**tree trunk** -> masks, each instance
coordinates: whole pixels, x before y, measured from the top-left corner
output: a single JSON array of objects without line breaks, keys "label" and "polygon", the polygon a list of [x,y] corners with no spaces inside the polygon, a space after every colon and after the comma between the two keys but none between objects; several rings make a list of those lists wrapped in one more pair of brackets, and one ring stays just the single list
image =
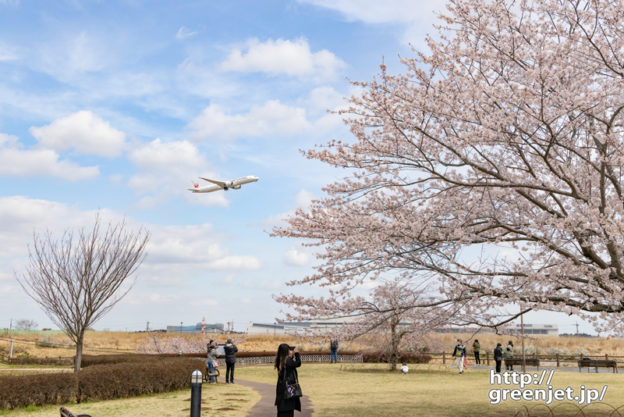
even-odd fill
[{"label": "tree trunk", "polygon": [[74,364],[74,373],[78,373],[81,367],[82,356],[83,344],[83,339],[84,338],[80,337],[77,342],[76,345],[76,354]]},{"label": "tree trunk", "polygon": [[389,360],[390,364],[390,370],[396,370],[398,361],[399,353],[398,351],[399,347],[400,338],[397,334],[396,328],[398,324],[393,321],[391,324],[391,352]]}]

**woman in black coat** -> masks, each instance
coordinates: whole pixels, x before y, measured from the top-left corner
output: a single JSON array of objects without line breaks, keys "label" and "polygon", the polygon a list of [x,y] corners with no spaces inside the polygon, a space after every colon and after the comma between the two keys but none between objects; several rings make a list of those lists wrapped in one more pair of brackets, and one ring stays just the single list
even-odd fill
[{"label": "woman in black coat", "polygon": [[277,407],[277,417],[294,417],[294,410],[301,411],[301,403],[299,397],[287,399],[285,397],[286,382],[293,384],[298,381],[297,367],[301,367],[301,358],[295,347],[292,350],[288,344],[279,345],[275,362],[275,368],[278,373],[278,378],[276,386],[276,395],[275,404]]}]

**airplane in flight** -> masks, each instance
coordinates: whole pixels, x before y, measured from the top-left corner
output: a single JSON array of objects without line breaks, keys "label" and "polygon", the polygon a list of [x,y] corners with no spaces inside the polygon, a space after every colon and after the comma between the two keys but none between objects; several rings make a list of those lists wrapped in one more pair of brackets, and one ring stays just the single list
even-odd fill
[{"label": "airplane in flight", "polygon": [[213,183],[210,185],[200,187],[199,183],[193,181],[193,188],[187,189],[194,193],[205,193],[217,191],[222,190],[226,191],[230,189],[240,189],[242,185],[258,181],[259,177],[251,175],[228,181],[219,181],[202,177],[198,177],[201,179],[208,182]]}]

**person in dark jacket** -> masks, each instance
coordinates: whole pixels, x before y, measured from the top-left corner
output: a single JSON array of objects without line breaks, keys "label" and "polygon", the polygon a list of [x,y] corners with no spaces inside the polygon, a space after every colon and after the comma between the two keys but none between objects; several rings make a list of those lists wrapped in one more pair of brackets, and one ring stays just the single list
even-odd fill
[{"label": "person in dark jacket", "polygon": [[475,359],[475,364],[479,365],[481,364],[480,357],[480,344],[477,338],[475,340],[472,345]]},{"label": "person in dark jacket", "polygon": [[237,346],[233,344],[231,339],[228,338],[224,347],[226,367],[226,383],[234,383],[234,371],[236,360],[236,354],[238,351]]},{"label": "person in dark jacket", "polygon": [[339,343],[337,339],[332,339],[330,342],[330,363],[337,363],[337,352],[339,345]]},{"label": "person in dark jacket", "polygon": [[278,373],[278,378],[276,386],[276,395],[275,404],[277,408],[277,417],[294,417],[294,410],[301,411],[301,402],[299,397],[294,397],[289,399],[285,398],[286,383],[291,384],[298,382],[298,374],[296,368],[301,366],[301,361],[300,356],[295,347],[291,347],[287,344],[280,344],[278,348],[275,363],[275,368]]},{"label": "person in dark jacket", "polygon": [[500,373],[501,371],[501,367],[503,356],[502,344],[500,343],[499,342],[494,350],[494,358],[496,365],[496,373]]}]

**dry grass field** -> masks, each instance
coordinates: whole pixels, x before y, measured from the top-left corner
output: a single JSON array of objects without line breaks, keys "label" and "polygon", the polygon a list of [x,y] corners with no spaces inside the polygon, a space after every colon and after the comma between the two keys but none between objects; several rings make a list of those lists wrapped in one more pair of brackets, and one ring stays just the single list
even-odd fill
[{"label": "dry grass field", "polygon": [[[603,403],[595,403],[584,409],[584,413],[579,413],[577,405],[567,402],[555,402],[550,406],[552,413],[538,402],[527,402],[507,400],[497,405],[490,405],[489,392],[492,388],[520,388],[516,385],[490,385],[488,370],[470,370],[460,376],[453,368],[439,365],[410,365],[410,372],[404,376],[397,372],[388,371],[386,366],[379,364],[303,364],[299,371],[299,379],[304,395],[308,395],[312,400],[316,417],[501,417],[526,416],[520,412],[525,404],[533,416],[570,417],[574,416],[597,417],[617,417],[612,407],[624,406],[624,381],[622,375],[605,373],[595,374],[555,371],[552,381],[554,388],[564,388],[569,386],[578,392],[581,385],[601,389],[604,385],[608,386]],[[275,384],[275,370],[268,367],[245,367],[237,371],[240,378]]]},{"label": "dry grass field", "polygon": [[[183,390],[174,392],[124,399],[105,401],[96,401],[77,404],[65,404],[74,414],[86,413],[96,417],[132,417],[143,416],[166,417],[184,417],[189,415],[190,399],[190,390]],[[260,398],[259,394],[249,388],[238,385],[230,385],[220,384],[212,385],[204,384],[202,391],[202,416],[219,417],[238,417],[245,416],[247,412]],[[0,416],[13,417],[46,417],[59,415],[59,405],[40,407],[29,407],[13,410],[0,410]]]},{"label": "dry grass field", "polygon": [[[140,352],[153,343],[153,336],[165,341],[169,338],[192,340],[197,346],[204,346],[210,338],[214,338],[220,343],[224,343],[227,335],[188,335],[157,333],[152,336],[145,333],[91,331],[86,334],[85,354],[104,354],[134,352]],[[621,338],[594,338],[543,336],[526,336],[525,345],[528,354],[535,352],[539,354],[571,354],[624,356],[624,344]],[[10,338],[14,340],[14,355],[26,355],[38,357],[70,357],[74,355],[74,350],[68,337],[60,331],[37,331],[35,332],[22,332],[0,333],[0,356],[7,356]],[[279,343],[295,344],[302,350],[329,349],[327,338],[269,335],[247,336],[243,334],[233,334],[232,337],[241,351],[262,351],[273,352]],[[433,351],[452,351],[456,338],[461,337],[466,341],[471,335],[463,334],[436,334],[430,336],[429,341]],[[504,344],[509,340],[513,340],[516,347],[520,347],[520,338],[515,336],[498,336],[493,334],[484,333],[473,336],[480,340],[482,351],[492,351],[498,341]],[[368,350],[371,346],[378,348],[382,342],[371,338],[365,338],[352,342],[341,342],[341,350]],[[470,352],[471,342],[467,343]]]}]

